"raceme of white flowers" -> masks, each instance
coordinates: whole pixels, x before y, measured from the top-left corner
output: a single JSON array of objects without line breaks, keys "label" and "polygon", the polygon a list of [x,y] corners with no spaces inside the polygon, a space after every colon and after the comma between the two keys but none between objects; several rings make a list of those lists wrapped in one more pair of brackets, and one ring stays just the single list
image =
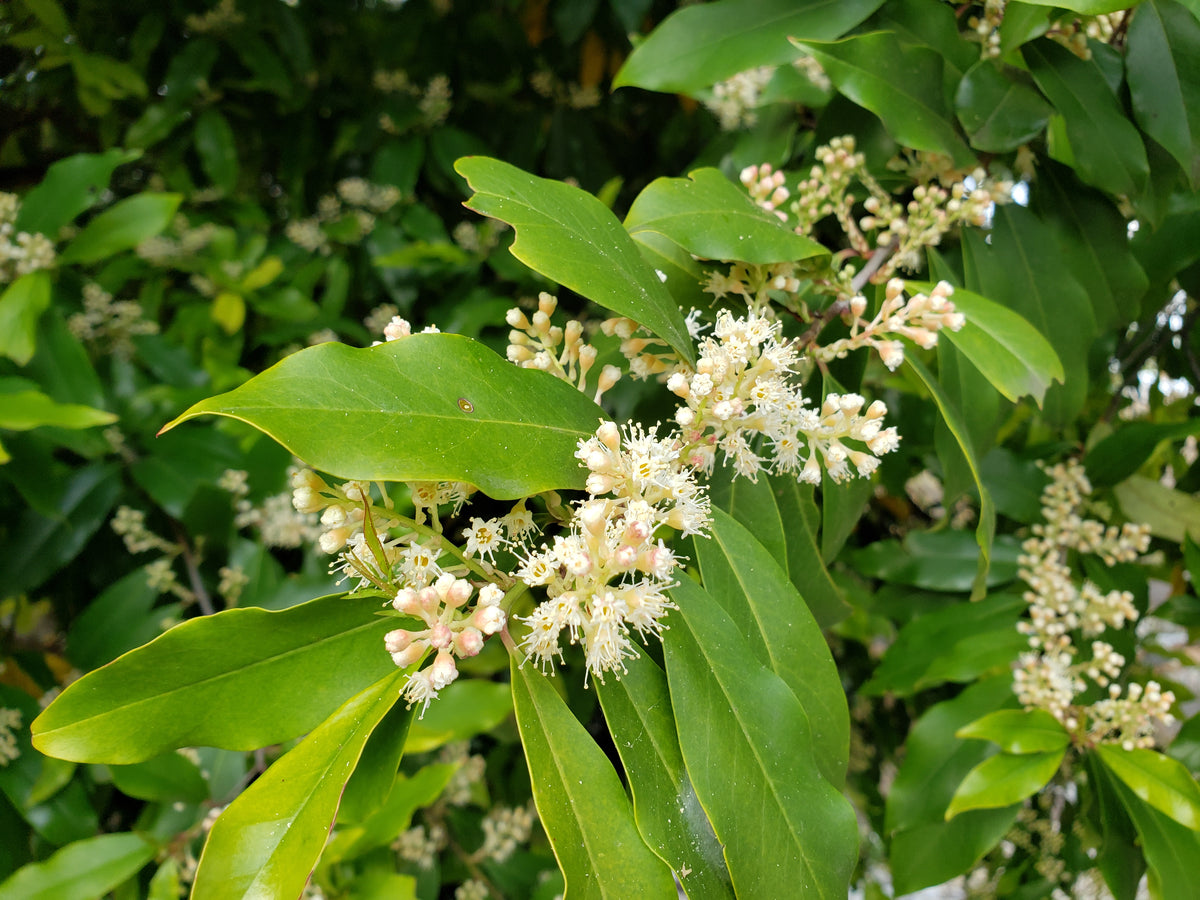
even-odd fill
[{"label": "raceme of white flowers", "polygon": [[[1014,673],[1014,691],[1026,709],[1039,708],[1050,712],[1070,731],[1091,742],[1116,743],[1128,749],[1154,746],[1154,720],[1170,723],[1174,695],[1153,681],[1129,684],[1123,692],[1117,681],[1127,661],[1109,643],[1099,639],[1106,629],[1120,629],[1138,617],[1131,593],[1122,590],[1102,591],[1089,580],[1077,586],[1070,563],[1074,554],[1097,554],[1107,566],[1134,561],[1149,548],[1149,531],[1146,525],[1127,523],[1118,528],[1084,516],[1092,489],[1082,465],[1073,460],[1046,469],[1051,479],[1042,496],[1044,523],[1033,525],[1033,534],[1021,545],[1020,574],[1028,587],[1024,596],[1030,607],[1030,618],[1017,626],[1028,637],[1032,651],[1022,654]],[[1076,702],[1090,682],[1107,691],[1107,697],[1085,706]],[[1087,659],[1079,660],[1078,638],[1089,642]]]}]

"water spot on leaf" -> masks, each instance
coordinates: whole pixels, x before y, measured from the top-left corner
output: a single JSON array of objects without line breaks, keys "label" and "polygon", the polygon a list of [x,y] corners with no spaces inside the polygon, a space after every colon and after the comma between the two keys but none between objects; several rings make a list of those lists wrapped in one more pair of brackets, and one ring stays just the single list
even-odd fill
[{"label": "water spot on leaf", "polygon": [[457,402],[458,405],[461,410],[466,413],[470,413],[474,411],[473,403],[466,398],[460,397]]}]

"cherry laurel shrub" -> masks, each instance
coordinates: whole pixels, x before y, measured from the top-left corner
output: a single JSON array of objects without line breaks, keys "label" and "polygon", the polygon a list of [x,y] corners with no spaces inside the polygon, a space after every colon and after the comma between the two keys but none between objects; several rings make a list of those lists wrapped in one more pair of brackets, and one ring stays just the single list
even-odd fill
[{"label": "cherry laurel shrub", "polygon": [[[478,340],[391,318],[370,348],[322,342],[183,412],[164,431],[204,415],[240,420],[271,437],[301,461],[291,480],[296,511],[321,517],[314,538],[333,560],[343,591],[275,612],[234,608],[189,620],[68,686],[33,723],[34,746],[50,758],[118,767],[151,766],[183,747],[288,748],[209,824],[192,896],[293,896],[338,883],[338,868],[389,845],[435,788],[398,773],[409,737],[495,688],[510,696],[537,812],[570,897],[842,897],[853,883],[910,891],[961,876],[979,894],[1059,897],[1101,880],[1113,895],[1187,897],[1200,844],[1196,734],[1177,693],[1138,651],[1155,584],[1158,622],[1195,628],[1194,599],[1182,576],[1200,561],[1185,453],[1200,428],[1132,391],[1150,359],[1165,370],[1188,343],[1196,260],[1177,235],[1196,233],[1200,23],[1184,4],[1158,0],[1117,12],[1110,3],[944,5],[910,0],[747,4],[725,0],[672,14],[629,55],[614,85],[692,95],[727,132],[713,144],[720,163],[649,182],[620,220],[596,195],[483,155],[458,159],[471,210],[512,228],[511,254],[544,279],[543,290],[508,310],[505,357]],[[27,241],[9,290],[38,291],[43,250]],[[1113,396],[1140,401],[1159,418],[1125,425]]]}]

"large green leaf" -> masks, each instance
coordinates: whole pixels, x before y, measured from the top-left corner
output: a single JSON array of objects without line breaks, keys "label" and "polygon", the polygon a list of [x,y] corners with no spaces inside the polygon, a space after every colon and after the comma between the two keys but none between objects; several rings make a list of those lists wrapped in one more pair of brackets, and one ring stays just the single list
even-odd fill
[{"label": "large green leaf", "polygon": [[977,457],[964,422],[958,412],[951,404],[940,384],[913,354],[906,354],[905,363],[914,371],[930,392],[944,421],[958,442],[979,492],[980,506],[979,522],[975,532],[979,553],[971,594],[973,601],[982,598],[987,589],[996,524],[996,511],[989,492],[983,482]]},{"label": "large green leaf", "polygon": [[891,32],[873,32],[830,43],[797,41],[800,46],[818,60],[838,90],[854,102],[879,116],[890,135],[903,145],[916,149],[946,154],[960,166],[972,165],[974,156],[958,132],[943,93],[943,56],[929,47],[907,45]]},{"label": "large green leaf", "polygon": [[1028,605],[1019,597],[1002,593],[991,595],[977,602],[956,603],[947,608],[921,615],[902,629],[868,682],[860,690],[868,696],[889,692],[905,696],[947,681],[972,681],[990,669],[1010,664],[1020,651],[1028,647],[1027,639],[1016,630],[1017,620]]},{"label": "large green leaf", "polygon": [[195,146],[205,173],[214,185],[218,187],[228,196],[236,190],[239,172],[239,163],[233,130],[225,116],[215,107],[207,107],[197,118],[194,133]]},{"label": "large green leaf", "polygon": [[919,890],[946,882],[973,869],[983,855],[994,848],[1012,828],[1021,806],[1015,805],[1007,808],[972,810],[959,815],[949,822],[926,823],[897,832],[891,839],[888,862],[897,896],[906,896]]},{"label": "large green leaf", "polygon": [[739,0],[724,0],[675,11],[635,48],[614,79],[612,87],[633,86],[668,92],[695,92],[747,69],[789,62],[797,55],[787,39],[833,40],[864,20],[882,4],[882,0],[763,0],[749,5]]},{"label": "large green leaf", "polygon": [[162,430],[206,412],[242,420],[268,434],[309,465],[343,478],[389,481],[460,481],[472,483],[494,498],[515,498],[554,488],[581,488],[586,474],[573,457],[577,441],[593,432],[605,414],[586,395],[549,374],[508,364],[482,344],[459,335],[418,334],[362,350],[331,342],[295,353],[235,390],[197,403]]},{"label": "large green leaf", "polygon": [[133,876],[156,855],[156,846],[138,834],[128,832],[100,835],[70,844],[57,851],[48,860],[24,866],[0,885],[0,900],[97,900]]},{"label": "large green leaf", "polygon": [[278,612],[251,608],[230,610],[183,622],[148,644],[73,682],[32,724],[35,746],[43,753],[68,760],[132,764],[175,748],[198,745],[250,750],[292,738],[313,728],[345,699],[382,677],[393,666],[381,640],[394,621],[374,615],[378,600],[333,595]]},{"label": "large green leaf", "polygon": [[209,786],[198,765],[178,752],[172,751],[139,763],[109,766],[114,786],[128,796],[151,801],[200,803],[209,798]]},{"label": "large green leaf", "polygon": [[1106,775],[1134,824],[1148,868],[1148,885],[1151,897],[1155,900],[1191,900],[1195,897],[1196,883],[1196,861],[1200,856],[1200,831],[1182,825],[1145,802],[1116,777],[1106,771]]},{"label": "large green leaf", "polygon": [[135,247],[144,240],[161,232],[170,224],[182,199],[181,194],[143,192],[118,202],[92,219],[58,257],[60,264],[93,263],[119,252]]},{"label": "large green leaf", "polygon": [[1200,831],[1200,787],[1185,766],[1177,760],[1153,750],[1142,748],[1125,749],[1117,746],[1101,744],[1093,750],[1110,772],[1143,801],[1189,829]]},{"label": "large green leaf", "polygon": [[95,204],[107,187],[113,171],[119,166],[137,159],[141,151],[112,149],[98,154],[78,154],[59,161],[50,166],[41,182],[23,198],[21,208],[14,226],[17,231],[39,232],[54,238],[59,230]]},{"label": "large green leaf", "polygon": [[1141,301],[1149,285],[1147,275],[1133,253],[1126,219],[1112,201],[1099,192],[1083,185],[1069,168],[1048,160],[1040,168],[1031,196],[1034,209],[1055,234],[1059,258],[1067,262],[1074,277],[1084,288],[1090,300],[1099,330],[1106,331],[1116,326],[1122,326],[1138,317]]},{"label": "large green leaf", "polygon": [[454,165],[475,192],[466,205],[477,212],[509,223],[517,233],[509,251],[531,268],[602,306],[643,325],[663,339],[689,362],[694,362],[694,348],[678,306],[614,214],[595,197],[565,183],[536,177],[508,164],[485,157],[465,157]]},{"label": "large green leaf", "polygon": [[1121,11],[1138,4],[1139,0],[1019,0],[1023,5],[1041,6],[1068,9],[1083,15],[1093,16]]},{"label": "large green leaf", "polygon": [[1104,769],[1093,754],[1084,758],[1090,784],[1095,793],[1093,820],[1103,838],[1096,856],[1098,865],[1115,900],[1136,900],[1139,883],[1146,870],[1146,860],[1134,825],[1124,806],[1116,779]]},{"label": "large green leaf", "polygon": [[6,356],[22,366],[29,362],[35,352],[38,320],[51,302],[51,284],[49,272],[44,269],[27,273],[10,284],[0,296],[0,355]]},{"label": "large green leaf", "polygon": [[721,843],[737,896],[773,898],[784,884],[794,896],[831,898],[843,896],[857,856],[857,832],[853,810],[837,789],[824,778],[813,754],[814,731],[800,702],[784,680],[755,661],[757,654],[739,632],[737,624],[705,590],[687,578],[670,592],[679,607],[664,638],[670,693],[683,757],[697,794]]},{"label": "large green leaf", "polygon": [[759,662],[781,677],[802,705],[811,727],[816,764],[824,777],[834,785],[842,786],[848,761],[850,724],[846,699],[836,667],[818,624],[775,558],[746,527],[719,508],[714,508],[710,539],[694,542],[706,591],[729,616]]},{"label": "large green leaf", "polygon": [[1039,709],[1025,710],[1001,710],[990,713],[956,731],[956,737],[987,740],[997,744],[1006,754],[1023,754],[1058,751],[1070,744],[1070,735],[1059,721],[1047,711]]},{"label": "large green leaf", "polygon": [[1005,74],[997,61],[984,59],[969,70],[960,82],[955,95],[955,111],[974,148],[989,152],[1002,153],[1014,150],[1037,137],[1045,128],[1053,109],[1040,94],[1023,82]]},{"label": "large green leaf", "polygon": [[118,417],[113,413],[78,404],[60,404],[38,390],[24,390],[11,393],[0,393],[0,429],[25,430],[50,425],[71,429],[83,429],[115,422]]},{"label": "large green leaf", "polygon": [[1122,481],[1135,473],[1150,457],[1157,445],[1164,441],[1176,441],[1193,435],[1200,436],[1200,419],[1190,419],[1183,422],[1167,423],[1138,422],[1122,425],[1110,435],[1089,448],[1084,460],[1089,479],[1095,487],[1112,485]]},{"label": "large green leaf", "polygon": [[566,895],[575,898],[595,898],[664,900],[677,896],[669,868],[650,849],[639,834],[628,799],[612,764],[571,712],[545,676],[532,665],[519,665],[515,653],[510,671],[515,708],[539,816],[552,845],[566,881]]},{"label": "large green leaf", "polygon": [[846,618],[852,611],[841,590],[834,582],[822,558],[816,532],[821,518],[814,499],[814,487],[789,476],[774,476],[769,479],[786,537],[786,566],[789,577],[821,627],[828,628]]},{"label": "large green leaf", "polygon": [[[901,542],[894,539],[878,540],[849,553],[849,557],[858,573],[892,583],[939,591],[958,592],[970,590],[978,574],[979,548],[977,541],[966,531],[943,530],[939,531],[910,531]],[[1019,544],[1012,536],[1001,535],[995,543],[987,580],[990,587],[1010,582],[1017,576],[1017,562],[1020,552]]]},{"label": "large green leaf", "polygon": [[399,699],[400,686],[407,672],[393,667],[393,672],[352,697],[265,772],[226,809],[213,826],[201,856],[191,896],[195,900],[222,899],[232,897],[282,897],[299,896],[326,843],[343,790],[372,731]]},{"label": "large green leaf", "polygon": [[686,770],[679,746],[666,677],[658,665],[644,653],[627,661],[627,669],[619,680],[611,679],[595,687],[632,791],[635,817],[639,831],[653,851],[670,866],[692,900],[734,898],[719,844]]},{"label": "large green leaf", "polygon": [[1028,210],[1010,205],[996,208],[992,231],[987,235],[972,229],[963,235],[963,252],[966,284],[969,289],[1015,311],[1040,332],[1055,350],[1065,374],[1063,384],[1047,390],[1045,403],[1046,415],[1053,422],[1061,425],[1071,420],[1083,404],[1087,391],[1087,353],[1096,331],[1095,320],[1087,294],[1066,268],[1055,247],[1055,236],[1050,229]]},{"label": "large green leaf", "polygon": [[[1031,396],[1040,406],[1052,381],[1063,382],[1065,377],[1062,366],[1051,345],[1042,334],[1019,314],[976,293],[962,289],[955,289],[952,299],[955,306],[965,317],[966,321],[960,331],[944,330],[939,334],[958,348],[1003,395],[1014,402],[1026,395]],[[911,287],[924,291],[932,290],[933,284],[910,283]]]},{"label": "large green leaf", "polygon": [[1170,153],[1180,165],[1194,189],[1200,181],[1200,23],[1188,9],[1172,0],[1149,0],[1139,6],[1128,29],[1125,60],[1133,113],[1140,127]]},{"label": "large green leaf", "polygon": [[1132,475],[1114,487],[1114,495],[1123,514],[1131,521],[1144,523],[1149,526],[1151,534],[1180,544],[1187,535],[1194,540],[1200,540],[1200,500],[1187,493],[1168,487],[1153,479],[1138,475]]},{"label": "large green leaf", "polygon": [[1083,180],[1114,194],[1134,195],[1138,192],[1150,174],[1145,148],[1135,126],[1125,117],[1113,92],[1109,89],[1095,60],[1084,61],[1062,46],[1046,38],[1024,45],[1022,53],[1038,86],[1063,116],[1074,166]]},{"label": "large green leaf", "polygon": [[1057,771],[1066,753],[1066,748],[1053,751],[1017,755],[1002,753],[984,760],[967,774],[946,810],[945,817],[948,821],[962,812],[977,809],[1004,808],[1020,802],[1043,788]]},{"label": "large green leaf", "polygon": [[691,172],[687,178],[658,178],[645,188],[634,201],[625,220],[625,227],[636,240],[645,232],[662,234],[696,257],[713,260],[735,260],[759,264],[799,260],[830,253],[825,248],[808,238],[797,234],[755,203],[752,199],[715,168],[702,168]]}]

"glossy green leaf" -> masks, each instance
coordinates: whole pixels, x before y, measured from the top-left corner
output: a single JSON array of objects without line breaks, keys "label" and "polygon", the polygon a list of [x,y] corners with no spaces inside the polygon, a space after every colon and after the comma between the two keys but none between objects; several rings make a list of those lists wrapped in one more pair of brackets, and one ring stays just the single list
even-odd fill
[{"label": "glossy green leaf", "polygon": [[864,694],[875,695],[890,692],[905,696],[947,681],[972,681],[991,669],[1010,664],[1020,651],[1028,647],[1027,639],[1016,630],[1017,621],[1027,605],[1022,598],[1007,594],[994,594],[976,602],[962,602],[920,616],[902,628],[870,679],[861,689]]},{"label": "glossy green leaf", "polygon": [[26,274],[9,284],[0,297],[0,353],[22,366],[29,362],[35,352],[38,321],[45,309],[49,306],[51,297],[51,284],[49,272],[45,270],[38,270]]},{"label": "glossy green leaf", "polygon": [[123,794],[143,800],[163,802],[185,801],[198,804],[209,797],[208,786],[197,764],[177,752],[169,752],[145,761],[128,765],[116,765],[108,767],[114,784]]},{"label": "glossy green leaf", "polygon": [[630,209],[624,224],[629,233],[638,241],[645,232],[661,234],[697,257],[712,260],[741,261],[758,264],[795,261],[828,254],[828,250],[810,239],[797,234],[754,202],[745,191],[740,189],[714,167],[693,170],[686,178],[658,178],[638,195]]},{"label": "glossy green leaf", "polygon": [[78,404],[60,404],[36,389],[10,393],[0,393],[0,429],[25,430],[50,425],[71,429],[81,429],[114,423],[118,417],[109,412]]},{"label": "glossy green leaf", "polygon": [[1137,422],[1122,425],[1110,435],[1091,447],[1084,459],[1088,477],[1094,487],[1113,485],[1133,475],[1150,457],[1157,446],[1164,441],[1174,441],[1200,434],[1200,420],[1187,420],[1183,422],[1167,423]]},{"label": "glossy green leaf", "polygon": [[956,113],[974,148],[985,151],[1000,153],[1012,151],[1037,137],[1045,128],[1053,109],[1039,93],[1021,81],[1005,75],[997,61],[985,59],[980,61],[965,74],[958,86],[954,101]]},{"label": "glossy green leaf", "polygon": [[233,194],[236,189],[239,173],[239,163],[236,143],[233,130],[225,116],[215,107],[210,106],[203,110],[197,118],[194,134],[195,147],[203,169],[210,181],[227,195]]},{"label": "glossy green leaf", "polygon": [[1200,856],[1200,831],[1182,825],[1143,801],[1119,779],[1106,772],[1136,830],[1148,868],[1148,885],[1150,896],[1156,900],[1190,900],[1195,896],[1196,880],[1196,861]]},{"label": "glossy green leaf", "polygon": [[885,826],[888,834],[932,823],[944,823],[944,814],[955,792],[968,772],[995,749],[985,742],[965,741],[954,737],[957,730],[998,709],[1016,707],[1016,700],[1011,688],[1012,680],[1010,673],[979,680],[952,699],[935,704],[922,715],[909,732],[904,758],[887,799]]},{"label": "glossy green leaf", "polygon": [[1090,753],[1084,760],[1090,787],[1094,790],[1095,804],[1092,818],[1103,838],[1095,859],[1115,900],[1136,900],[1139,884],[1146,869],[1145,856],[1139,842],[1137,831],[1122,801],[1118,783]]},{"label": "glossy green leaf", "polygon": [[407,673],[392,666],[393,672],[352,697],[258,778],[222,813],[212,828],[201,855],[191,896],[195,900],[234,897],[278,897],[299,896],[327,841],[342,791],[372,731],[399,699],[400,689]]},{"label": "glossy green leaf", "polygon": [[855,816],[846,799],[823,776],[813,752],[815,731],[799,700],[781,677],[754,662],[758,655],[742,635],[736,623],[705,590],[686,578],[670,594],[679,605],[663,638],[671,698],[683,757],[697,794],[725,851],[726,862],[738,897],[775,896],[783,883],[797,896],[832,898],[844,895],[857,855]]},{"label": "glossy green leaf", "polygon": [[956,83],[979,59],[978,48],[961,39],[958,22],[953,7],[946,5],[930,5],[921,0],[890,0],[861,27],[862,32],[887,30],[896,33],[904,43],[928,46],[942,54],[947,67],[948,83]]},{"label": "glossy green leaf", "polygon": [[[310,730],[348,697],[384,676],[394,664],[383,650],[382,637],[394,620],[374,616],[378,600],[332,595],[275,613],[255,608],[233,609],[181,623],[150,643],[75,681],[33,723],[35,746],[43,753],[70,760],[119,764],[143,761],[175,748],[198,745],[249,750],[286,740]],[[305,684],[305,691],[295,691],[298,678]]]},{"label": "glossy green leaf", "polygon": [[786,558],[788,575],[822,629],[828,628],[846,618],[852,611],[841,590],[834,582],[822,558],[816,532],[821,516],[815,502],[813,486],[801,483],[791,476],[773,476],[769,478],[786,537]]},{"label": "glossy green leaf", "polygon": [[975,532],[979,553],[976,572],[971,589],[972,600],[980,599],[986,591],[991,563],[996,521],[995,507],[981,477],[979,464],[966,427],[956,409],[952,407],[944,391],[922,363],[911,354],[906,354],[905,362],[918,376],[930,392],[945,423],[957,440],[967,462],[979,492],[980,506],[979,523]]},{"label": "glossy green leaf", "polygon": [[133,876],[156,855],[156,847],[140,835],[129,832],[101,835],[72,843],[55,852],[48,860],[24,866],[0,885],[0,900],[97,900]]},{"label": "glossy green leaf", "polygon": [[1130,790],[1142,800],[1182,825],[1193,830],[1200,830],[1200,787],[1185,766],[1177,760],[1154,750],[1138,748],[1128,750],[1114,745],[1100,744],[1094,750],[1103,764]]},{"label": "glossy green leaf", "polygon": [[475,212],[508,222],[517,232],[509,251],[532,269],[610,310],[638,322],[663,339],[688,362],[694,362],[694,348],[681,313],[654,269],[645,262],[637,246],[611,211],[592,195],[566,184],[533,176],[509,164],[483,157],[465,157],[454,165],[475,192],[466,205]]},{"label": "glossy green leaf", "polygon": [[789,37],[813,40],[833,40],[856,26],[882,5],[882,0],[761,0],[750,7],[738,0],[726,0],[680,9],[668,16],[630,55],[614,79],[612,87],[633,86],[665,92],[693,92],[753,67],[786,63],[797,55],[788,42]]},{"label": "glossy green leaf", "polygon": [[511,690],[507,684],[476,679],[459,679],[440,692],[438,702],[427,709],[422,717],[412,723],[405,746],[406,753],[421,753],[430,751],[451,742],[467,740],[492,729],[508,719],[513,710]]},{"label": "glossy green leaf", "polygon": [[143,192],[118,202],[92,219],[61,253],[58,260],[61,265],[94,263],[121,251],[133,248],[146,239],[160,233],[170,224],[182,199],[180,194]]},{"label": "glossy green leaf", "polygon": [[666,675],[645,653],[629,661],[620,680],[611,679],[595,687],[633,795],[634,815],[639,830],[651,849],[670,866],[691,899],[704,900],[734,897],[720,846],[684,766],[673,719]]},{"label": "glossy green leaf", "polygon": [[943,57],[929,47],[905,45],[891,32],[874,32],[855,36],[833,43],[817,43],[805,40],[796,42],[819,61],[838,90],[857,104],[876,114],[883,122],[889,134],[904,146],[947,155],[959,166],[970,166],[975,158],[957,131],[943,92]]},{"label": "glossy green leaf", "polygon": [[646,262],[656,271],[679,307],[683,309],[700,308],[711,301],[711,295],[705,293],[702,288],[705,278],[703,265],[678,244],[661,234],[654,232],[645,231],[636,235],[636,244]]},{"label": "glossy green leaf", "polygon": [[969,289],[1018,313],[1050,343],[1058,357],[1065,375],[1064,384],[1048,389],[1045,401],[1046,416],[1053,422],[1063,424],[1073,419],[1088,393],[1087,353],[1096,331],[1095,320],[1087,294],[1066,268],[1055,248],[1055,237],[1048,227],[1026,209],[1010,205],[996,208],[990,235],[972,229],[963,235],[963,250],[966,285]]},{"label": "glossy green leaf", "polygon": [[410,727],[416,716],[416,711],[406,704],[396,703],[376,727],[363,749],[359,763],[344,788],[338,810],[338,821],[362,822],[384,803],[393,787],[405,749]]},{"label": "glossy green leaf", "polygon": [[[1051,345],[1036,328],[1014,311],[971,291],[956,289],[951,297],[954,305],[967,319],[960,331],[944,330],[939,334],[961,351],[1004,396],[1015,402],[1023,396],[1031,396],[1040,407],[1047,390],[1053,381],[1063,382],[1065,377],[1062,366]],[[911,288],[927,292],[933,288],[933,284],[909,282]]]},{"label": "glossy green leaf", "polygon": [[44,234],[54,239],[60,229],[96,203],[107,188],[113,172],[119,166],[136,160],[140,155],[139,151],[113,149],[97,154],[76,154],[51,165],[40,183],[22,198],[21,208],[14,224],[15,230]]},{"label": "glossy green leaf", "polygon": [[752,482],[747,478],[737,476],[729,465],[717,465],[709,478],[708,493],[712,506],[721,509],[744,527],[786,573],[788,567],[787,540],[784,524],[771,484],[764,477]]},{"label": "glossy green leaf", "polygon": [[1149,167],[1144,146],[1135,126],[1125,117],[1113,92],[1109,90],[1095,60],[1084,61],[1053,41],[1046,39],[1024,45],[1022,54],[1038,86],[1064,118],[1074,166],[1082,180],[1114,194],[1136,194],[1149,176]]},{"label": "glossy green leaf", "polygon": [[949,822],[926,823],[897,832],[891,839],[888,862],[897,896],[905,896],[925,888],[942,884],[973,869],[984,855],[995,847],[1012,828],[1021,806],[1015,805],[1007,808],[972,810],[959,815]]},{"label": "glossy green leaf", "polygon": [[[953,592],[969,591],[976,577],[979,561],[979,545],[969,531],[913,531],[906,535],[903,541],[879,540],[850,553],[850,558],[857,571],[864,575],[893,583],[933,590]],[[1010,582],[1017,576],[1017,560],[1020,553],[1019,544],[1010,536],[1001,536],[995,543],[988,578],[989,587]]]},{"label": "glossy green leaf", "polygon": [[199,402],[162,429],[206,413],[241,419],[269,435],[309,465],[343,478],[389,481],[465,481],[498,499],[518,498],[549,489],[582,487],[586,473],[573,457],[577,441],[593,433],[604,414],[586,395],[547,373],[515,367],[475,340],[451,334],[419,334],[362,350],[331,342],[295,353],[231,392]]},{"label": "glossy green leaf", "polygon": [[1133,474],[1112,489],[1122,512],[1129,521],[1144,523],[1149,526],[1151,534],[1178,543],[1184,540],[1185,535],[1190,535],[1195,540],[1200,540],[1200,501],[1189,494],[1167,487],[1156,480]]},{"label": "glossy green leaf", "polygon": [[824,778],[839,788],[843,783],[848,759],[850,726],[848,709],[839,674],[818,624],[776,559],[746,527],[719,508],[714,508],[709,540],[696,541],[695,550],[706,591],[729,616],[759,662],[783,679],[801,704],[810,725],[816,764]]},{"label": "glossy green leaf", "polygon": [[1090,300],[1098,328],[1102,330],[1124,325],[1138,317],[1142,299],[1149,286],[1147,275],[1133,253],[1126,218],[1112,201],[1101,193],[1082,184],[1070,168],[1047,160],[1041,167],[1030,199],[1039,216],[1054,231],[1059,258],[1067,262],[1074,277],[1084,288]]},{"label": "glossy green leaf", "polygon": [[1004,753],[1013,754],[1047,753],[1066,748],[1070,742],[1070,735],[1059,721],[1045,710],[1034,709],[1030,710],[1001,710],[988,714],[958,730],[955,737],[985,740],[998,744]]},{"label": "glossy green leaf", "polygon": [[1111,13],[1126,9],[1137,4],[1138,0],[1020,0],[1025,5],[1050,7],[1068,9],[1081,14],[1091,16]]},{"label": "glossy green leaf", "polygon": [[566,895],[575,898],[643,898],[663,900],[677,896],[669,868],[651,851],[638,832],[631,807],[612,764],[567,707],[546,676],[531,665],[520,666],[515,654],[512,659],[511,678],[515,709],[539,815],[566,881]]},{"label": "glossy green leaf", "polygon": [[1180,165],[1194,188],[1200,181],[1200,23],[1188,9],[1172,0],[1148,0],[1137,8],[1128,29],[1125,60],[1133,114],[1141,129],[1165,148]]}]

